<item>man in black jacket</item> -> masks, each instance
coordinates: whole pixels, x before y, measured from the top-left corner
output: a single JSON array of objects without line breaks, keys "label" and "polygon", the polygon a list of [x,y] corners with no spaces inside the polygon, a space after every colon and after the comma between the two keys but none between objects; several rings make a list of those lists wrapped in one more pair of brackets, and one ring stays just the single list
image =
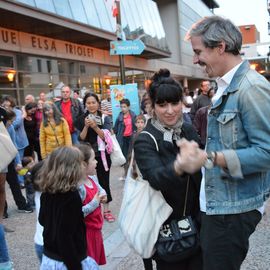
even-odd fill
[{"label": "man in black jacket", "polygon": [[206,80],[203,80],[200,85],[200,89],[201,93],[195,100],[191,106],[190,117],[191,115],[191,119],[193,122],[196,113],[200,108],[208,106],[211,104],[211,100],[208,95],[208,91],[209,91],[211,84],[210,86],[210,81]]}]

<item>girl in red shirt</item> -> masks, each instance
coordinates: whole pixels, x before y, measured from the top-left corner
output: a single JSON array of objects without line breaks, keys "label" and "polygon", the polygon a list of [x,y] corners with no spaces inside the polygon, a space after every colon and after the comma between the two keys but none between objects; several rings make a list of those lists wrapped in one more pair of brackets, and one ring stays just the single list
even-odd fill
[{"label": "girl in red shirt", "polygon": [[84,219],[86,227],[87,251],[87,255],[91,257],[100,265],[106,264],[106,259],[105,254],[102,234],[103,218],[100,203],[107,203],[107,196],[105,190],[99,185],[95,170],[96,168],[97,162],[95,158],[95,154],[91,146],[87,144],[79,144],[81,145],[76,145],[82,153],[84,157],[84,177],[79,188],[79,192],[83,202],[83,209]]}]

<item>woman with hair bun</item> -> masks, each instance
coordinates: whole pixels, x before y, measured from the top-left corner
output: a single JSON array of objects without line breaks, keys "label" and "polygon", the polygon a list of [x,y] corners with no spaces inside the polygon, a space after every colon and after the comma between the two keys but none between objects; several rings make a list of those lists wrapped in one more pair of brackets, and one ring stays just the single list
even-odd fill
[{"label": "woman with hair bun", "polygon": [[[144,130],[152,134],[156,139],[158,146],[158,152],[152,138],[146,133],[140,133],[137,138],[134,145],[135,160],[144,179],[148,180],[150,185],[155,189],[161,191],[168,204],[173,208],[173,212],[165,222],[167,224],[174,219],[178,220],[182,218],[185,202],[185,197],[188,184],[188,192],[186,210],[186,215],[191,217],[196,220],[199,214],[199,196],[201,176],[200,170],[207,158],[206,153],[199,149],[197,133],[191,125],[183,122],[182,111],[183,92],[180,84],[171,77],[169,69],[160,69],[153,77],[149,89],[149,94],[153,109],[153,116],[148,122]],[[197,270],[202,269],[201,253],[199,249],[196,254],[189,258],[173,263],[166,262],[160,258],[155,254],[153,258],[157,264],[157,270],[173,269],[182,270]]]}]

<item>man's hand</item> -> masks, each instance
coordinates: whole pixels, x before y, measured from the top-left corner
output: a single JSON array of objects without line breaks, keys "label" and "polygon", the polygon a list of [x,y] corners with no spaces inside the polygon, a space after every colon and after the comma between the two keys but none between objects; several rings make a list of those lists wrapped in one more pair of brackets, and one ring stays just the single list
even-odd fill
[{"label": "man's hand", "polygon": [[177,142],[177,144],[180,149],[179,148],[179,153],[174,164],[175,169],[178,174],[182,174],[184,172],[190,173],[194,173],[200,169],[204,164],[207,158],[207,153],[199,148],[199,146],[196,142],[192,141],[187,141],[186,139],[182,139]]}]

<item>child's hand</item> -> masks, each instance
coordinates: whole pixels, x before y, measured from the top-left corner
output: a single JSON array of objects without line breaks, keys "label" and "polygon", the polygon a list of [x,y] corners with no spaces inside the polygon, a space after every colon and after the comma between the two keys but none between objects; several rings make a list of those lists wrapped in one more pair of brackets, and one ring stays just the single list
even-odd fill
[{"label": "child's hand", "polygon": [[95,198],[98,202],[99,204],[101,201],[100,197],[98,193],[96,193],[94,197],[94,200]]},{"label": "child's hand", "polygon": [[23,168],[21,164],[17,164],[15,168],[16,172],[17,172]]},{"label": "child's hand", "polygon": [[107,195],[101,195],[99,196],[100,200],[100,203],[106,203],[107,201]]}]

